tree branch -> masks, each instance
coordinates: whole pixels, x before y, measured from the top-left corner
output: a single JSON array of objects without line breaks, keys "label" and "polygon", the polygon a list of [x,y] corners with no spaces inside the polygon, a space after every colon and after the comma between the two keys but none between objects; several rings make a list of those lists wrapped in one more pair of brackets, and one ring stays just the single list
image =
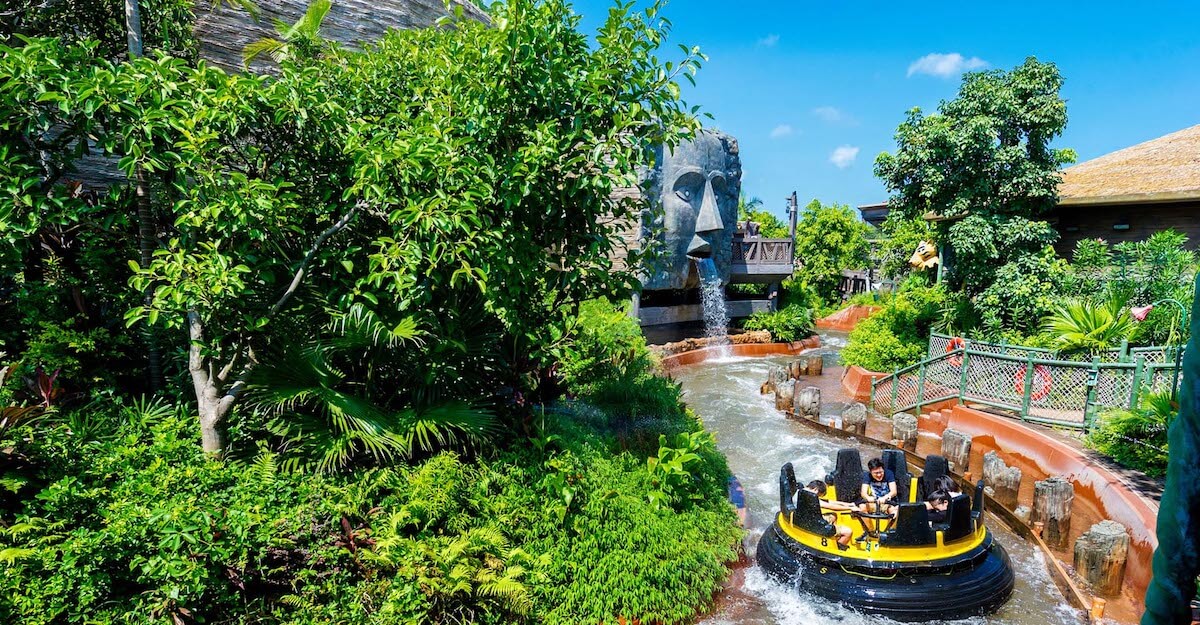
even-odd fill
[{"label": "tree branch", "polygon": [[320,248],[330,237],[346,227],[358,212],[366,206],[365,200],[360,200],[339,220],[319,235],[297,269],[287,289],[280,298],[267,313],[268,318],[274,316],[290,298],[294,293],[302,281],[308,265]]}]

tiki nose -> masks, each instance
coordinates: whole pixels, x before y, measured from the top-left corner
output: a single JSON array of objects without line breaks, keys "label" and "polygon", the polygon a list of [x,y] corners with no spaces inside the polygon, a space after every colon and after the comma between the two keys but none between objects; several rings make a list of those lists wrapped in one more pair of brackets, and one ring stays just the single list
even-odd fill
[{"label": "tiki nose", "polygon": [[697,234],[703,234],[723,230],[724,226],[716,200],[715,194],[710,180],[705,183],[705,188],[699,213],[697,217],[695,230]]}]

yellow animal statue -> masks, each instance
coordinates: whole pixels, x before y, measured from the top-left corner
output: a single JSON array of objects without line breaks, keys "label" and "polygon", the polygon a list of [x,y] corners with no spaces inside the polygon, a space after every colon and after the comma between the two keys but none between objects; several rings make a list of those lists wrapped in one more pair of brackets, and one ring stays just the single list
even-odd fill
[{"label": "yellow animal statue", "polygon": [[910,265],[919,269],[928,269],[936,265],[940,262],[935,245],[927,241],[922,241],[917,248],[910,260]]}]

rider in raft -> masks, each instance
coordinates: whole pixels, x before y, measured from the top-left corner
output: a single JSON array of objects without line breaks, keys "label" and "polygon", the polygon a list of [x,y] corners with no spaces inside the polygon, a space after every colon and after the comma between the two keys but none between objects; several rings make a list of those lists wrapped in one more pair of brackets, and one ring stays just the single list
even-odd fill
[{"label": "rider in raft", "polygon": [[[885,512],[835,511],[818,498],[819,488],[799,488],[790,462],[782,468],[780,478],[780,508],[773,524],[760,538],[757,549],[757,563],[770,575],[801,590],[867,613],[883,615],[899,621],[955,620],[993,612],[1008,600],[1015,582],[1008,556],[983,523],[983,484],[976,485],[972,492],[943,500],[949,494],[928,498],[938,476],[947,473],[944,458],[930,456],[920,479],[909,475],[902,450],[884,451],[884,464],[895,473],[898,492],[895,515]],[[857,450],[843,448],[838,455],[837,470],[826,478],[829,499],[859,499],[864,471]],[[852,518],[864,527],[864,537],[845,546],[842,530]],[[944,515],[946,522],[931,524],[931,518]],[[855,509],[854,501],[841,503]]]}]

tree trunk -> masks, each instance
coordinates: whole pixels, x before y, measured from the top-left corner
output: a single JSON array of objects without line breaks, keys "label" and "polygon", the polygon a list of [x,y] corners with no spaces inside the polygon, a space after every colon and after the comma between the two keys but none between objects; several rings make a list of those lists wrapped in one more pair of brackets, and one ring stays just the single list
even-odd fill
[{"label": "tree trunk", "polygon": [[1043,540],[1051,547],[1061,550],[1068,548],[1074,491],[1072,483],[1059,477],[1052,477],[1046,480],[1035,482],[1034,504],[1031,519],[1035,523],[1040,522],[1044,524]]},{"label": "tree trunk", "polygon": [[204,348],[203,324],[197,312],[188,313],[189,343],[188,369],[192,379],[197,402],[202,440],[202,447],[205,452],[219,455],[226,449],[225,420],[241,388],[241,382],[234,385],[227,391],[222,392],[223,378],[228,372],[216,373],[210,359],[205,358],[202,352]]},{"label": "tree trunk", "polygon": [[1123,581],[1130,540],[1126,528],[1115,521],[1107,520],[1094,525],[1074,543],[1074,566],[1078,574],[1090,584],[1095,594],[1106,597],[1112,597],[1119,594]]},{"label": "tree trunk", "polygon": [[994,499],[1009,510],[1015,510],[1018,504],[1018,496],[1022,474],[1021,470],[1016,467],[1008,467],[995,451],[990,451],[985,454],[983,461],[983,481],[994,490]]},{"label": "tree trunk", "polygon": [[143,51],[142,32],[140,16],[140,10],[138,0],[125,0],[124,4],[127,36],[127,44],[128,52],[130,60],[143,56]]},{"label": "tree trunk", "polygon": [[971,445],[971,436],[948,427],[943,433],[942,440],[942,454],[951,464],[951,470],[961,474],[969,471],[969,465]]},{"label": "tree trunk", "polygon": [[818,376],[823,374],[823,358],[819,356],[808,357],[806,364],[806,375],[811,376]]}]

